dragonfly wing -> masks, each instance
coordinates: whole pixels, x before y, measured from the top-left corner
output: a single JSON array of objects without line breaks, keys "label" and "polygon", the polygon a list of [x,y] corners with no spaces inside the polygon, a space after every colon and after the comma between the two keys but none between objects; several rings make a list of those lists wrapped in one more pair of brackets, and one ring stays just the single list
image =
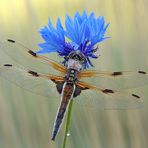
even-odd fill
[{"label": "dragonfly wing", "polygon": [[26,90],[36,94],[50,98],[53,98],[53,94],[54,94],[54,98],[58,98],[56,97],[57,95],[59,99],[59,97],[58,92],[56,92],[56,88],[54,83],[59,83],[63,82],[63,78],[59,76],[55,76],[51,75],[40,74],[34,71],[23,69],[25,68],[15,67],[10,64],[6,64],[1,66],[0,67],[0,76],[9,81],[13,83],[22,88],[26,89]]},{"label": "dragonfly wing", "polygon": [[99,88],[92,85],[87,84],[89,83],[82,82],[81,86],[79,85],[80,87],[84,86],[81,94],[76,98],[74,98],[76,104],[80,104],[85,107],[89,107],[99,109],[134,109],[139,108],[143,106],[142,99],[141,97],[134,93],[129,91],[119,91],[111,89],[105,88]]},{"label": "dragonfly wing", "polygon": [[65,74],[66,70],[66,68],[61,64],[44,56],[38,55],[32,50],[27,47],[26,47],[22,44],[16,41],[8,39],[9,40],[4,41],[0,43],[0,49],[14,61],[19,64],[23,66],[24,67],[33,68],[35,70],[42,70],[42,72],[48,72],[54,69],[59,71]]},{"label": "dragonfly wing", "polygon": [[126,89],[139,87],[141,86],[148,85],[148,74],[146,72],[142,71],[138,70],[140,71],[120,71],[116,72],[94,71],[88,71],[80,73],[80,79],[85,78],[85,81],[93,83],[95,85],[102,87],[107,87],[115,89]]},{"label": "dragonfly wing", "polygon": [[[101,89],[94,86],[91,86],[85,83],[86,82],[81,82],[79,87],[83,87],[82,93],[74,99],[75,99],[75,103],[78,104],[77,103],[82,106],[95,108],[100,109],[122,109],[137,108],[142,106],[142,102],[138,95],[131,93],[123,91],[117,91],[109,89]],[[59,76],[45,75],[29,70],[24,69],[26,68],[15,67],[10,64],[6,64],[2,66],[0,66],[0,76],[24,89],[28,90],[30,92],[43,96],[54,99],[55,98],[60,98],[58,92],[54,91],[56,90],[54,83],[63,83],[63,78]],[[112,91],[116,93],[111,93]],[[101,91],[105,90],[104,91],[104,92]],[[53,96],[54,93],[54,98]]]}]

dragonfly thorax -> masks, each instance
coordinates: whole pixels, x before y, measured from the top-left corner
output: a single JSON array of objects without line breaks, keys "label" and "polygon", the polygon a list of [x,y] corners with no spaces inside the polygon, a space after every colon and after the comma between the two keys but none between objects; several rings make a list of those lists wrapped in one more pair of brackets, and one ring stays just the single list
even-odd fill
[{"label": "dragonfly thorax", "polygon": [[70,68],[70,70],[69,68],[65,77],[66,82],[70,84],[74,84],[77,80],[77,75],[78,71],[74,69]]},{"label": "dragonfly thorax", "polygon": [[79,60],[69,59],[67,63],[67,69],[73,69],[79,71],[82,69],[82,64],[78,61]]}]

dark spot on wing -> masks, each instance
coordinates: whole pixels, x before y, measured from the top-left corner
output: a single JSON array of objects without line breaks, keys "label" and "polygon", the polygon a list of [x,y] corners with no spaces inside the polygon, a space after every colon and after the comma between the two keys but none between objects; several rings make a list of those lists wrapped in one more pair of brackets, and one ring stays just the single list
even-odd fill
[{"label": "dark spot on wing", "polygon": [[10,64],[5,64],[2,66],[11,67],[13,66]]},{"label": "dark spot on wing", "polygon": [[113,71],[112,76],[117,76],[122,75],[122,72],[114,72]]},{"label": "dark spot on wing", "polygon": [[146,74],[146,72],[142,71],[138,71],[138,73],[142,74]]},{"label": "dark spot on wing", "polygon": [[9,39],[6,41],[13,43],[15,43],[15,41],[11,39]]},{"label": "dark spot on wing", "polygon": [[132,94],[132,96],[139,99],[141,97],[137,95],[135,95],[137,94]]},{"label": "dark spot on wing", "polygon": [[86,90],[91,88],[85,87],[81,90]]},{"label": "dark spot on wing", "polygon": [[57,84],[55,80],[56,79],[51,79],[51,81],[52,81],[56,84]]},{"label": "dark spot on wing", "polygon": [[110,89],[103,89],[102,92],[106,94],[113,93],[114,93],[114,91]]},{"label": "dark spot on wing", "polygon": [[38,77],[40,75],[36,72],[32,71],[28,71],[28,73],[36,77]]},{"label": "dark spot on wing", "polygon": [[88,87],[81,87],[80,86],[81,90],[86,90],[91,88]]},{"label": "dark spot on wing", "polygon": [[31,50],[29,50],[28,53],[35,57],[37,57],[37,54]]}]

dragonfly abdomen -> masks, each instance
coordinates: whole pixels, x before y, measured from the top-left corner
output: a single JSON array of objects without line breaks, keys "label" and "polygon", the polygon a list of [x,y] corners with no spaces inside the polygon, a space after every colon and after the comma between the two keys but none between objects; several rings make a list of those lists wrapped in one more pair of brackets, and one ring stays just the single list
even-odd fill
[{"label": "dragonfly abdomen", "polygon": [[70,84],[66,82],[65,82],[63,86],[63,88],[61,98],[61,103],[57,113],[56,119],[54,125],[53,131],[52,134],[52,138],[50,139],[55,140],[55,138],[59,130],[62,123],[63,117],[64,119],[65,112],[69,103],[69,101],[71,98],[75,89],[75,85],[74,84]]}]

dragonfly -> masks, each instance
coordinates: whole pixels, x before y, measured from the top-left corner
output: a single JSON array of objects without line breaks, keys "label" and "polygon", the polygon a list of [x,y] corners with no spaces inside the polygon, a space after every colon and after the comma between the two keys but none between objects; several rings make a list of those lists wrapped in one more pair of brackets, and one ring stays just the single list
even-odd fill
[{"label": "dragonfly", "polygon": [[[71,43],[72,47],[64,41],[64,46],[67,47],[63,50],[58,51],[59,55],[64,57],[64,62],[60,63],[41,54],[25,46],[23,44],[12,39],[8,39],[0,44],[0,49],[3,51],[19,64],[21,66],[16,66],[10,63],[5,63],[0,66],[0,76],[21,87],[29,91],[46,97],[51,98],[53,85],[54,84],[58,94],[61,96],[60,103],[55,120],[52,133],[51,139],[54,141],[60,129],[64,117],[70,101],[72,98],[78,104],[86,106],[90,106],[94,108],[109,109],[133,109],[138,108],[143,106],[142,99],[137,93],[131,92],[130,88],[142,86],[148,83],[148,73],[142,70],[132,71],[112,71],[90,70],[87,65],[93,66],[91,62],[88,57],[97,58],[92,54],[96,52],[97,48],[92,48],[90,42],[87,40],[76,49],[72,49],[77,46],[78,42],[75,44]],[[48,38],[48,43],[44,43],[40,45],[44,49],[51,48],[56,49],[52,47],[60,48],[56,45],[58,40],[64,37],[59,33],[64,32],[58,19],[57,24],[57,33],[55,29],[54,30],[49,20],[49,25],[43,29],[41,33],[43,38],[47,41]],[[82,19],[85,18],[84,20],[88,19],[88,23],[91,17],[94,22],[94,17],[92,13],[89,18],[89,20],[85,12],[80,16],[77,12],[74,18],[79,18],[79,23],[82,23]],[[103,41],[104,33],[107,27],[107,25],[103,31],[101,40],[97,41],[98,42]],[[32,69],[29,64],[26,69],[26,61],[33,63]],[[57,40],[55,45],[52,41],[50,46],[49,42],[54,38]],[[105,21],[101,18],[95,20],[100,22]],[[52,74],[53,69],[59,73],[57,74]],[[44,66],[45,68],[49,72],[42,72]],[[66,21],[68,31],[70,23]],[[88,81],[94,78],[94,81],[90,82]],[[66,20],[70,21],[69,16]],[[39,61],[37,65],[35,61]],[[98,30],[100,28],[94,27]],[[127,91],[124,89],[130,89]],[[53,31],[48,31],[51,29]],[[53,38],[51,39],[52,34]],[[86,29],[88,30],[88,26]],[[56,33],[53,35],[55,31]],[[59,43],[61,43],[61,39]],[[64,48],[62,45],[62,49]],[[96,42],[96,36],[95,39]]]},{"label": "dragonfly", "polygon": [[[81,63],[84,59],[83,55],[79,52],[72,52],[69,56],[68,65],[64,66],[61,64],[44,56],[38,55],[32,50],[26,47],[20,43],[10,39],[9,38],[6,42],[1,44],[1,49],[3,49],[7,55],[12,56],[11,48],[16,50],[15,54],[19,53],[20,49],[23,58],[27,57],[27,55],[35,60],[40,60],[42,64],[46,64],[56,70],[60,72],[59,76],[48,73],[49,74],[40,73],[31,69],[28,69],[21,65],[21,67],[16,67],[10,63],[6,63],[0,66],[0,76],[21,87],[31,92],[42,95],[47,97],[51,96],[50,91],[50,87],[53,87],[53,84],[55,84],[58,93],[61,94],[61,100],[60,104],[54,125],[53,133],[52,136],[52,140],[54,140],[60,128],[60,126],[64,117],[66,109],[69,103],[70,99],[74,99],[79,105],[84,104],[95,108],[98,107],[105,109],[122,109],[137,108],[142,107],[143,103],[142,102],[142,98],[138,95],[134,93],[128,93],[130,92],[116,90],[109,87],[98,87],[94,85],[80,80],[82,79],[95,77],[98,79],[102,77],[106,81],[112,81],[116,84],[116,80],[119,81],[127,79],[131,77],[142,77],[143,82],[146,82],[148,74],[143,71],[116,71],[112,72],[87,70],[81,71]],[[133,86],[144,85],[145,83],[133,83]],[[19,58],[15,60],[20,62],[20,64],[23,59]],[[127,88],[130,86],[131,82],[125,84]],[[81,99],[81,95],[85,98]],[[84,94],[80,94],[83,92],[84,90]]]}]

